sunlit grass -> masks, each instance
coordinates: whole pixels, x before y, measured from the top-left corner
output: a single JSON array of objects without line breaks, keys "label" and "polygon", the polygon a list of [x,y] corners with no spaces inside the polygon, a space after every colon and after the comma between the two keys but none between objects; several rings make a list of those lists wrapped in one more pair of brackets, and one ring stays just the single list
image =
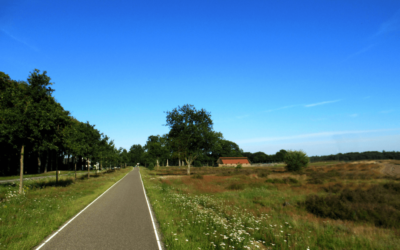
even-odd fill
[{"label": "sunlit grass", "polygon": [[[50,176],[54,176],[56,175],[56,171],[50,171],[46,173],[36,174],[31,174],[27,175],[27,174],[22,177],[26,178],[39,177]],[[0,181],[5,180],[9,180],[18,179],[20,178],[19,174],[18,176],[4,176],[0,177]],[[67,175],[72,176],[76,172],[72,171],[67,171],[61,170],[59,174],[60,176],[63,175]],[[87,174],[87,170],[82,170],[84,171],[79,170],[81,171],[77,171],[77,175],[83,174]],[[96,170],[91,170],[90,172],[91,174],[95,174],[96,172]],[[104,172],[104,170],[102,171],[97,171],[98,173],[100,172]]]}]

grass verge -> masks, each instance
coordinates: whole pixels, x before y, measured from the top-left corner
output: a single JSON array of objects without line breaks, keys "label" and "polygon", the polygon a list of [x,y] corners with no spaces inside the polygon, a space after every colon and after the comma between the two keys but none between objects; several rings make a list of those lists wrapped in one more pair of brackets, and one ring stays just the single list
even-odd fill
[{"label": "grass verge", "polygon": [[[41,177],[50,176],[54,176],[56,175],[56,171],[50,171],[46,173],[36,174],[31,174],[27,175],[27,174],[24,175],[24,179],[27,178]],[[18,176],[6,176],[0,177],[0,181],[5,180],[9,180],[18,179],[20,178],[19,174]],[[60,176],[63,175],[74,175],[75,172],[73,171],[65,171],[61,170],[60,172]],[[86,174],[87,174],[87,169],[85,172],[85,170],[83,171],[77,171],[77,175]],[[91,170],[90,172],[91,174],[95,174],[96,172],[96,170]],[[99,171],[97,172],[101,172],[103,171]]]},{"label": "grass verge", "polygon": [[0,249],[31,249],[42,241],[47,236],[56,230],[65,222],[76,214],[102,193],[133,169],[129,166],[128,168],[110,172],[106,172],[93,176],[89,179],[83,174],[75,183],[73,177],[61,177],[59,182],[56,185],[55,180],[49,178],[37,180],[24,181],[25,195],[18,195],[18,185],[14,183],[0,184]]}]

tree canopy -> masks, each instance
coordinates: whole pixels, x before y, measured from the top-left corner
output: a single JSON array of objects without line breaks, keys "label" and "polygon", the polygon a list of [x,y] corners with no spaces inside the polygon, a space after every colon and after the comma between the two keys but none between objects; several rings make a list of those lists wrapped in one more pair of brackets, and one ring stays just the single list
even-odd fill
[{"label": "tree canopy", "polygon": [[[126,150],[119,154],[112,143],[108,142],[109,138],[104,135],[88,122],[84,123],[77,120],[57,102],[52,95],[55,90],[51,88],[52,82],[46,71],[41,72],[36,68],[29,76],[26,82],[13,80],[5,72],[0,72],[0,149],[0,160],[2,164],[0,175],[20,174],[20,193],[23,188],[23,176],[25,172],[31,173],[46,172],[48,167],[57,170],[59,165],[63,168],[70,168],[69,160],[71,155],[81,163],[83,169],[84,162],[100,160],[103,155],[109,155],[106,163],[117,165],[127,161]],[[42,167],[42,159],[46,161]],[[19,168],[17,162],[20,161]]]}]

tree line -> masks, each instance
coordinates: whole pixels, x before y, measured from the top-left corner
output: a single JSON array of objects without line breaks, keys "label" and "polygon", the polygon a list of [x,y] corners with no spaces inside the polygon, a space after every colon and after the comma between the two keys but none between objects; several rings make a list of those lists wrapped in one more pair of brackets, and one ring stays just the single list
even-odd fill
[{"label": "tree line", "polygon": [[323,156],[313,156],[309,157],[311,162],[326,161],[348,161],[369,160],[390,159],[395,159],[400,160],[400,152],[392,151],[381,151],[383,152],[375,151],[367,151],[363,152],[352,152],[341,154],[343,153],[334,154]]},{"label": "tree line", "polygon": [[129,161],[133,164],[139,163],[145,166],[153,165],[160,166],[184,166],[188,166],[188,174],[191,166],[199,167],[204,166],[217,166],[217,161],[219,157],[247,157],[253,163],[259,163],[282,162],[286,151],[282,150],[273,155],[268,155],[262,152],[253,153],[245,152],[235,143],[224,138],[222,133],[213,130],[213,123],[211,113],[203,109],[198,110],[193,105],[187,104],[182,106],[179,106],[171,111],[166,111],[166,124],[170,129],[169,133],[162,135],[153,135],[149,136],[144,146],[137,144],[133,145],[129,150],[128,155]]},{"label": "tree line", "polygon": [[[41,72],[36,68],[29,76],[27,81],[18,81],[11,79],[5,72],[0,72],[0,161],[1,165],[0,175],[12,175],[19,174],[21,179],[20,191],[23,187],[22,179],[24,174],[42,173],[47,171],[81,169],[85,168],[90,163],[100,162],[100,168],[115,166],[125,166],[128,160],[128,152],[122,148],[117,149],[111,139],[95,128],[95,125],[88,122],[81,122],[76,119],[58,103],[52,95],[54,89],[50,88],[53,84],[46,71]],[[87,167],[89,177],[89,167]]]}]

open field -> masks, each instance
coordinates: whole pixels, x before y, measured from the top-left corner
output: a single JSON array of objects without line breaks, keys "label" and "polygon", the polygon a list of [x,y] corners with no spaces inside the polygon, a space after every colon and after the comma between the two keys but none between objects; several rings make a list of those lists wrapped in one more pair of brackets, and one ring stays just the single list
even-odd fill
[{"label": "open field", "polygon": [[368,162],[344,163],[337,162],[312,164],[302,173],[287,173],[283,167],[244,168],[240,169],[228,168],[193,168],[191,177],[184,175],[187,169],[175,167],[162,167],[153,171],[143,169],[142,173],[146,189],[161,228],[164,243],[168,249],[348,249],[397,249],[400,244],[400,178],[396,174],[400,161],[372,161]]},{"label": "open field", "polygon": [[73,177],[65,176],[60,177],[60,180],[57,185],[53,179],[44,179],[25,181],[24,183],[25,195],[18,195],[18,185],[14,183],[10,184],[0,184],[0,249],[31,249],[39,243],[47,236],[72,217],[127,173],[132,170],[131,166],[127,168],[115,171],[104,172],[98,175],[94,175],[88,180],[86,175],[81,175],[75,183]]}]

